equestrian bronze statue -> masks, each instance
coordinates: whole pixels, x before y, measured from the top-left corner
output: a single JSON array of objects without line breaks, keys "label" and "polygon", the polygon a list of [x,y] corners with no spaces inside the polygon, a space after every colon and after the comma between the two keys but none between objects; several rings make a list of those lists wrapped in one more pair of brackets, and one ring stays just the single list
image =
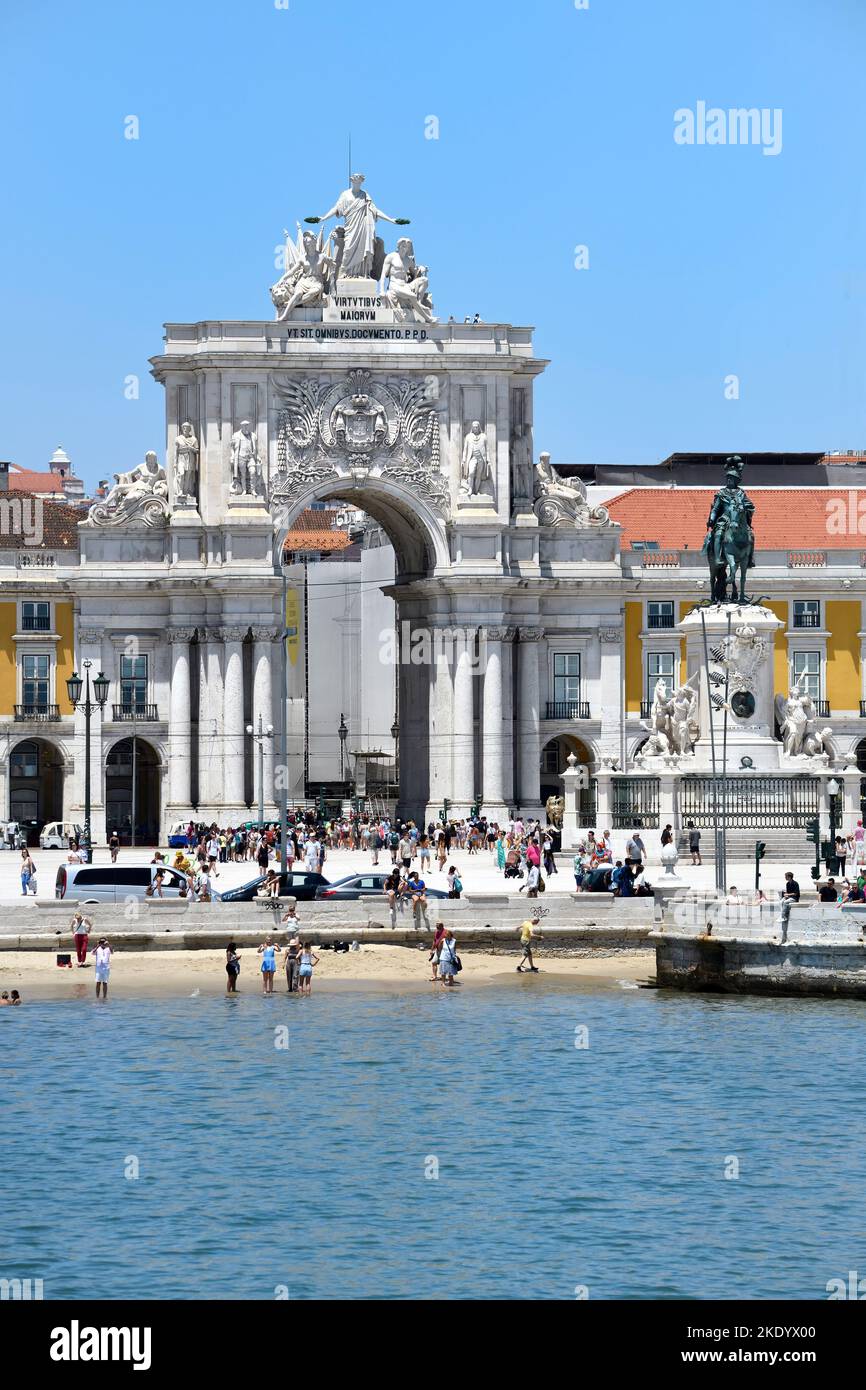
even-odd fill
[{"label": "equestrian bronze statue", "polygon": [[726,484],[716,492],[707,523],[707,533],[703,547],[709,564],[711,587],[711,603],[724,603],[728,601],[743,603],[748,602],[746,594],[746,569],[754,567],[754,535],[751,524],[755,506],[740,485],[743,461],[739,456],[731,456],[726,461]]}]

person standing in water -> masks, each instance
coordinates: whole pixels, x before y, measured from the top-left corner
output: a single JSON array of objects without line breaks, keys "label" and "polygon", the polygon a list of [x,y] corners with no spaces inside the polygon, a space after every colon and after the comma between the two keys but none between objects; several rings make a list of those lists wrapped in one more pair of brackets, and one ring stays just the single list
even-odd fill
[{"label": "person standing in water", "polygon": [[110,974],[111,948],[106,938],[101,938],[97,946],[93,951],[95,958],[96,997],[99,998],[101,989],[103,999],[106,999]]},{"label": "person standing in water", "polygon": [[269,936],[258,949],[263,958],[261,966],[263,990],[263,994],[272,994],[276,967],[275,953],[280,950],[279,946],[272,943]]},{"label": "person standing in water", "polygon": [[305,942],[302,946],[299,958],[299,986],[301,994],[311,995],[313,969],[319,962],[319,958],[312,950],[309,943]]},{"label": "person standing in water", "polygon": [[227,983],[226,988],[228,993],[236,992],[237,979],[240,971],[240,959],[237,950],[236,942],[231,941],[226,949],[226,965]]}]

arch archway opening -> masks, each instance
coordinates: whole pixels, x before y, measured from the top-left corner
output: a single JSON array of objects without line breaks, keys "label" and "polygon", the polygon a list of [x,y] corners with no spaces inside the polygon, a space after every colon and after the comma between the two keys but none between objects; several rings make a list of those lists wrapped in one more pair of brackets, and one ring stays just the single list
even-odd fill
[{"label": "arch archway opening", "polygon": [[113,745],[106,757],[105,784],[106,835],[116,832],[122,844],[153,845],[158,844],[160,821],[160,760],[157,752],[147,740],[137,736],[123,739]]},{"label": "arch archway opening", "polygon": [[[430,626],[430,610],[435,604],[428,581],[449,559],[446,523],[425,500],[386,479],[345,479],[319,485],[283,511],[277,535],[287,562],[291,607],[300,638],[294,648],[289,643],[289,751],[295,753],[290,795],[297,800],[324,802],[332,814],[350,802],[371,812],[395,812],[418,819],[431,799],[428,707],[431,674],[427,663],[406,659],[406,651],[419,627]],[[344,533],[337,545],[334,531]]]},{"label": "arch archway opening", "polygon": [[596,803],[595,784],[592,776],[595,766],[595,759],[592,749],[578,736],[567,733],[562,733],[546,741],[541,751],[540,782],[542,804],[551,796],[562,796],[563,785],[559,775],[566,770],[568,756],[573,752],[579,763],[587,768],[588,785],[579,793],[578,810],[579,826],[594,829],[596,822]]},{"label": "arch archway opening", "polygon": [[65,762],[62,752],[55,744],[44,738],[22,739],[11,747],[9,755],[9,819],[18,823],[29,845],[37,845],[42,827],[50,822],[63,820],[63,787]]}]

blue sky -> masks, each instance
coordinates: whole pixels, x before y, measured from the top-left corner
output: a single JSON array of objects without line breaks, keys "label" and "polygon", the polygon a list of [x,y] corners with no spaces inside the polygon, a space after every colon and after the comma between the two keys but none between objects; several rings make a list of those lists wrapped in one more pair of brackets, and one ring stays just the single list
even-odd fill
[{"label": "blue sky", "polygon": [[[0,224],[0,270],[4,325],[0,348],[0,457],[40,469],[61,443],[89,484],[138,462],[147,447],[162,449],[163,391],[149,377],[147,358],[160,350],[163,321],[272,316],[273,253],[283,227],[330,206],[347,181],[347,136],[374,199],[390,214],[410,216],[418,258],[429,265],[436,312],[535,324],[537,354],[552,361],[537,387],[535,444],[561,462],[653,462],[673,451],[866,447],[864,178],[866,5],[860,0],[590,0],[586,11],[565,0],[407,4],[254,0],[150,0],[143,4],[6,4],[0,26],[4,209]],[[782,151],[774,158],[755,146],[679,146],[674,141],[674,111],[698,103],[782,109]],[[142,379],[138,401],[124,398],[125,377]],[[589,247],[589,270],[574,269],[575,246]],[[141,122],[138,141],[123,138],[129,114]],[[739,400],[724,398],[727,375],[739,377]],[[425,139],[425,118],[439,119],[439,139]]]}]

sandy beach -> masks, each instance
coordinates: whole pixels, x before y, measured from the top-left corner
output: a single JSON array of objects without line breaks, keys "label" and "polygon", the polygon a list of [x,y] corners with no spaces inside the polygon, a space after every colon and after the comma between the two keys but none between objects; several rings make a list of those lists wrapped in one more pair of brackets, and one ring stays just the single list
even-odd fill
[{"label": "sandy beach", "polygon": [[[506,953],[490,954],[467,952],[462,956],[464,967],[459,978],[462,989],[511,980],[516,984],[551,981],[577,988],[620,988],[647,980],[655,974],[654,951],[609,952],[569,957],[537,954],[538,975],[516,975],[520,951]],[[225,956],[223,950],[125,952],[120,949],[113,954],[109,997],[205,994],[225,993]],[[357,952],[339,953],[321,949],[314,979],[314,994],[338,987],[431,988],[427,948],[384,945],[365,945]],[[0,991],[19,989],[23,1002],[92,996],[95,990],[94,967],[65,969],[56,965],[54,952],[5,952],[0,955]],[[252,949],[241,950],[242,965],[238,992],[261,994],[260,959]],[[285,975],[280,957],[274,991],[285,991]]]}]

